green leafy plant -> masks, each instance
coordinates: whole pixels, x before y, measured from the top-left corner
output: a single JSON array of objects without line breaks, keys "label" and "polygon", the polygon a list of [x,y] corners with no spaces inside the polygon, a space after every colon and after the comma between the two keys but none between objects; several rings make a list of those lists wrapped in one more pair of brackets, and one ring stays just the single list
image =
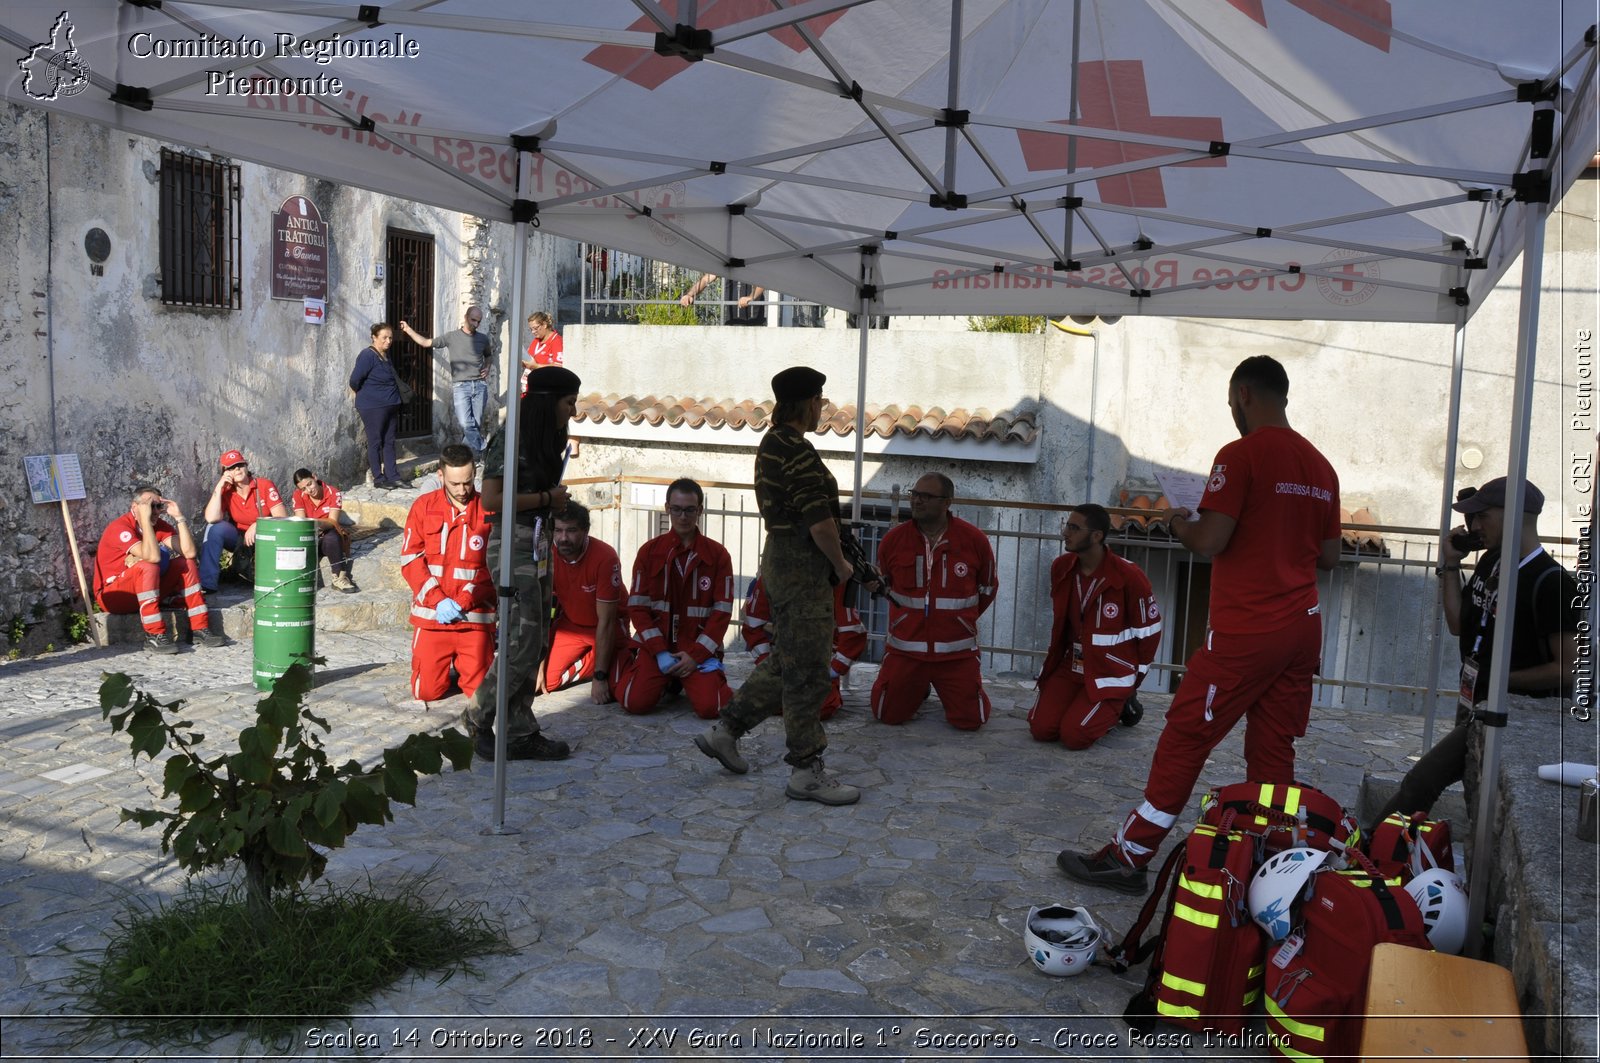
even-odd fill
[{"label": "green leafy plant", "polygon": [[640,325],[695,325],[701,323],[693,306],[686,307],[674,301],[669,303],[640,303],[629,312]]},{"label": "green leafy plant", "polygon": [[969,331],[995,333],[1039,334],[1044,331],[1047,319],[1043,316],[999,315],[995,316],[967,317]]},{"label": "green leafy plant", "polygon": [[65,622],[65,631],[73,644],[87,642],[91,628],[91,619],[88,614],[76,612],[69,612]]},{"label": "green leafy plant", "polygon": [[10,645],[14,648],[18,646],[25,636],[28,625],[27,621],[19,614],[12,617],[7,623],[4,630]]},{"label": "green leafy plant", "polygon": [[238,751],[207,758],[199,751],[205,737],[178,716],[184,701],[161,703],[121,673],[105,675],[100,691],[102,714],[116,732],[127,730],[135,760],[141,752],[153,760],[165,747],[174,750],[164,763],[162,796],[178,798],[177,810],[123,808],[120,819],[148,827],[165,823],[162,845],[190,875],[237,861],[243,865],[248,906],[262,922],[269,920],[273,893],[296,890],[321,876],[328,859],[319,849],[339,848],[362,823],[380,825],[392,819],[391,799],[415,805],[418,774],[439,774],[447,757],[455,771],[471,764],[472,741],[453,727],[438,735],[413,733],[399,746],[384,750],[380,764],[369,769],[352,759],[336,767],[328,761],[319,732],[330,732],[329,724],[304,705],[313,677],[307,665],[294,664],[275,682],[271,691],[258,702],[256,723],[238,733]]}]

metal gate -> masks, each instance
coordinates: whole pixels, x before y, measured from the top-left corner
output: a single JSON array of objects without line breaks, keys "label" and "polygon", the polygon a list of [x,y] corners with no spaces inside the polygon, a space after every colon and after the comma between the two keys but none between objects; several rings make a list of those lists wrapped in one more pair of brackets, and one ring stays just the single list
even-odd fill
[{"label": "metal gate", "polygon": [[416,332],[424,337],[434,335],[433,295],[434,291],[434,241],[431,235],[390,228],[386,235],[386,319],[396,328],[390,354],[398,373],[413,389],[415,397],[403,407],[397,432],[400,437],[433,436],[433,352],[421,349],[399,330],[398,322],[404,320]]}]

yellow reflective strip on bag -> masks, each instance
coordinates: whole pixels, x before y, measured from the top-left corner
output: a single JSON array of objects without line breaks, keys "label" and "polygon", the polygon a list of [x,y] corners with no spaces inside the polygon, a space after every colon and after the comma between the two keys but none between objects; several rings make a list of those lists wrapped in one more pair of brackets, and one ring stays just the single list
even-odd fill
[{"label": "yellow reflective strip on bag", "polygon": [[1264,975],[1264,963],[1250,968],[1247,972],[1247,979],[1253,979]]},{"label": "yellow reflective strip on bag", "polygon": [[[1265,808],[1271,808],[1274,789],[1274,784],[1263,784],[1258,793],[1258,803]],[[1269,822],[1265,817],[1257,816],[1255,822],[1259,825],[1263,825]]]},{"label": "yellow reflective strip on bag", "polygon": [[1298,813],[1302,791],[1297,787],[1289,787],[1285,793],[1285,801],[1284,812],[1290,815],[1294,815]]},{"label": "yellow reflective strip on bag", "polygon": [[1206,990],[1205,984],[1182,978],[1164,970],[1162,974],[1161,981],[1164,986],[1177,991],[1187,993],[1197,997],[1203,997]]},{"label": "yellow reflective strip on bag", "polygon": [[1175,902],[1172,909],[1173,916],[1209,929],[1217,929],[1220,924],[1219,916],[1215,914],[1208,914],[1183,904]]},{"label": "yellow reflective strip on bag", "polygon": [[1196,1008],[1178,1005],[1174,1005],[1158,1000],[1156,1004],[1156,1013],[1174,1018],[1191,1019],[1196,1019],[1200,1017],[1200,1011]]},{"label": "yellow reflective strip on bag", "polygon": [[1201,897],[1214,900],[1221,900],[1224,895],[1224,887],[1221,883],[1207,884],[1193,881],[1186,875],[1180,874],[1179,884],[1181,889],[1186,889]]},{"label": "yellow reflective strip on bag", "polygon": [[[1269,1017],[1274,1019],[1290,1034],[1322,1042],[1325,1038],[1325,1028],[1295,1019],[1284,1013],[1275,1000],[1269,995],[1264,1004]],[[1280,1050],[1286,1050],[1286,1046],[1279,1045]]]},{"label": "yellow reflective strip on bag", "polygon": [[1254,1005],[1261,997],[1262,993],[1261,989],[1258,985],[1257,987],[1247,992],[1243,998],[1243,1004],[1247,1007]]}]

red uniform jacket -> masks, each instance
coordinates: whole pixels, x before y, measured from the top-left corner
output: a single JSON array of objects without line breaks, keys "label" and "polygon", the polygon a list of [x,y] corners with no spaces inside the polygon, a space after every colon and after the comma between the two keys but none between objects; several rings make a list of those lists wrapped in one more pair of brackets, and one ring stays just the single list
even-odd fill
[{"label": "red uniform jacket", "polygon": [[627,616],[644,651],[654,656],[664,651],[687,652],[698,665],[721,651],[722,641],[732,617],[734,578],[730,556],[723,546],[699,532],[686,548],[671,531],[642,545],[634,563],[630,597],[626,604]]},{"label": "red uniform jacket", "polygon": [[[456,509],[442,489],[419,496],[408,513],[401,549],[402,572],[413,592],[409,619],[415,627],[433,630],[450,630],[461,624],[492,626],[497,620],[497,597],[486,559],[489,529],[479,496],[474,496],[463,512]],[[435,608],[444,597],[450,597],[462,608],[463,616],[456,624],[446,625],[436,621]]]},{"label": "red uniform jacket", "polygon": [[1092,577],[1082,583],[1088,595],[1081,618],[1071,611],[1078,555],[1068,552],[1052,563],[1050,574],[1053,613],[1052,640],[1041,672],[1041,679],[1061,668],[1073,669],[1073,643],[1081,644],[1083,679],[1096,699],[1122,703],[1132,696],[1156,654],[1162,630],[1161,616],[1149,580],[1139,567],[1109,551]]},{"label": "red uniform jacket", "polygon": [[978,655],[977,623],[994,600],[998,586],[994,555],[987,536],[975,526],[952,515],[944,537],[934,549],[930,566],[922,534],[912,520],[890,529],[879,546],[878,563],[889,583],[889,624],[886,647],[915,659],[934,661]]},{"label": "red uniform jacket", "polygon": [[[834,651],[829,666],[835,677],[842,676],[863,653],[867,645],[867,631],[858,611],[844,604],[846,585],[841,584],[834,587],[835,614]],[[771,652],[770,605],[760,578],[752,582],[744,611],[741,630],[747,649],[758,661]]]}]

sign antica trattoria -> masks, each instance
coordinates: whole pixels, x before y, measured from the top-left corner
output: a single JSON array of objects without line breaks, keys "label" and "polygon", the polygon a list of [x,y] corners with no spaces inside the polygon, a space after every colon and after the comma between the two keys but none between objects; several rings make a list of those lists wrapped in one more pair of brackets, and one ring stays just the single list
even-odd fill
[{"label": "sign antica trattoria", "polygon": [[304,196],[290,196],[273,216],[272,299],[301,300],[305,298],[326,299],[327,292],[328,228],[315,204]]}]

